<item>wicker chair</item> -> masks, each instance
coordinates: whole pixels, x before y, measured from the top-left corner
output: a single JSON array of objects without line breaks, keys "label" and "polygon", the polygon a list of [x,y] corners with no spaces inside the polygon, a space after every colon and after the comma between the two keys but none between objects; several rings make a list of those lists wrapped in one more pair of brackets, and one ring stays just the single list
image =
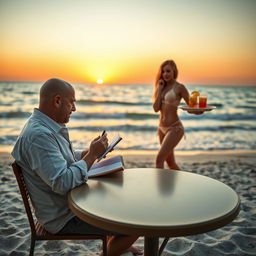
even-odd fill
[{"label": "wicker chair", "polygon": [[33,214],[30,205],[30,197],[27,189],[22,171],[19,165],[15,162],[12,165],[12,166],[20,191],[25,208],[29,222],[31,230],[31,237],[30,256],[34,254],[35,241],[40,240],[92,240],[96,239],[98,240],[102,240],[103,244],[103,256],[107,256],[107,241],[106,236],[100,235],[78,235],[74,234],[70,235],[55,235],[50,233],[45,230],[41,224],[34,220]]}]

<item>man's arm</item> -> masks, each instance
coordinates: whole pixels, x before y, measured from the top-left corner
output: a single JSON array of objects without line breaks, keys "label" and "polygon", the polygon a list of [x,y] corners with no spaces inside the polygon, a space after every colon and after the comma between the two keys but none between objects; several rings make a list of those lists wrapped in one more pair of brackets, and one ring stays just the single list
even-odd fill
[{"label": "man's arm", "polygon": [[88,180],[88,172],[91,166],[100,154],[104,151],[107,146],[107,139],[106,135],[99,137],[92,141],[88,151],[84,155],[79,161],[75,161],[72,153],[68,146],[65,150],[65,148],[60,146],[54,135],[47,133],[43,133],[38,136],[36,136],[34,140],[30,145],[28,152],[29,157],[28,161],[32,170],[36,172],[38,176],[40,176],[45,183],[49,185],[54,192],[62,194],[67,192],[74,187],[78,186],[84,182]]},{"label": "man's arm", "polygon": [[[71,189],[81,184],[88,179],[87,170],[88,172],[88,167],[86,161],[82,160],[77,161],[72,163],[68,163],[60,149],[60,147],[56,139],[50,134],[42,134],[39,136],[37,136],[35,140],[30,145],[28,152],[29,157],[28,161],[32,170],[36,172],[37,175],[41,177],[43,181],[51,187],[54,192],[62,194],[67,192]],[[70,155],[70,160],[72,157],[72,152],[71,151],[65,153]]]},{"label": "man's arm", "polygon": [[74,151],[75,157],[77,161],[82,159],[87,153],[88,152],[88,148],[87,150],[81,151],[76,151],[78,150]]}]

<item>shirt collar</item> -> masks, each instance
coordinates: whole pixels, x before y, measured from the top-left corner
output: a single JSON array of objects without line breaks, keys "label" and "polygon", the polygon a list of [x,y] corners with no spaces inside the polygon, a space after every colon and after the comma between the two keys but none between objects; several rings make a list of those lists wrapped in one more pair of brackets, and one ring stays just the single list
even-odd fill
[{"label": "shirt collar", "polygon": [[38,109],[36,108],[34,108],[34,113],[33,111],[32,117],[34,117],[40,119],[47,127],[51,129],[56,133],[62,133],[62,131],[66,131],[67,129],[65,125],[60,125],[60,124],[56,122],[48,116],[46,115]]}]

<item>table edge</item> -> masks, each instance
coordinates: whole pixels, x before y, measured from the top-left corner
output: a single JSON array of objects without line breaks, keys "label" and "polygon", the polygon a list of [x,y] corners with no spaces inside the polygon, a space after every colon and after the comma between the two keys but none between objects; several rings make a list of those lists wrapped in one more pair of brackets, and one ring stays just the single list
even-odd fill
[{"label": "table edge", "polygon": [[71,211],[78,217],[82,220],[90,224],[100,228],[124,234],[131,235],[135,235],[151,237],[173,237],[184,236],[195,235],[212,231],[222,227],[228,224],[234,220],[240,212],[240,199],[238,195],[238,201],[236,206],[229,212],[223,216],[217,218],[210,221],[200,223],[196,223],[188,225],[176,226],[164,226],[166,227],[158,226],[149,226],[137,225],[122,223],[112,220],[106,219],[93,215],[86,211],[79,208],[74,202],[71,196],[71,190],[68,194],[68,206]]}]

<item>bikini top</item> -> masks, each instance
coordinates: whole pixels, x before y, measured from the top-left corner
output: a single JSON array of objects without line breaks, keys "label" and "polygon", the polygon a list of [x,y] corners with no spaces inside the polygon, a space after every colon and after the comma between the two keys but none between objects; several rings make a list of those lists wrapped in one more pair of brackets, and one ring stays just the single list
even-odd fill
[{"label": "bikini top", "polygon": [[174,107],[178,107],[179,103],[180,103],[180,99],[177,95],[174,90],[174,87],[168,91],[167,92],[164,97],[162,101],[162,103],[170,105]]}]

